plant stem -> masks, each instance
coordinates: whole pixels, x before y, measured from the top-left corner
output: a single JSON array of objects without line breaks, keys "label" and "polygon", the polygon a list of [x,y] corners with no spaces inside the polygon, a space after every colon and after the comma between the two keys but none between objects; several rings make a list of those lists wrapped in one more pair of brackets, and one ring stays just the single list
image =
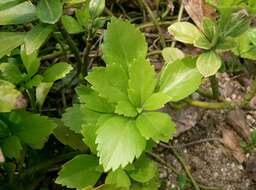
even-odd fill
[{"label": "plant stem", "polygon": [[[178,15],[177,22],[180,22],[181,21],[184,9],[183,0],[181,0],[181,2]],[[174,39],[171,45],[171,47],[175,47],[176,43],[176,42]]]},{"label": "plant stem", "polygon": [[213,97],[217,100],[219,100],[219,94],[218,85],[218,81],[215,75],[211,76],[209,78],[211,85]]},{"label": "plant stem", "polygon": [[149,14],[150,18],[151,16],[152,21],[154,24],[158,32],[160,37],[160,41],[162,48],[165,48],[166,47],[166,43],[163,35],[162,34],[161,28],[156,18],[155,17],[155,16],[148,4],[144,1],[146,0],[139,0],[144,6]]},{"label": "plant stem", "polygon": [[90,26],[88,32],[88,34],[86,40],[86,46],[83,52],[83,62],[81,70],[82,77],[83,79],[86,75],[87,77],[88,72],[89,58],[88,60],[89,54],[93,44],[92,39],[92,26]]},{"label": "plant stem", "polygon": [[74,54],[77,61],[77,67],[76,65],[77,74],[80,74],[81,72],[81,68],[83,63],[81,58],[80,56],[80,52],[78,48],[76,47],[75,43],[69,34],[65,29],[60,22],[58,23],[59,29],[64,38],[67,42],[70,48],[72,53]]},{"label": "plant stem", "polygon": [[199,101],[190,99],[186,99],[188,100],[184,100],[188,103],[193,106],[209,109],[234,109],[237,107],[234,105],[230,102],[207,102]]}]

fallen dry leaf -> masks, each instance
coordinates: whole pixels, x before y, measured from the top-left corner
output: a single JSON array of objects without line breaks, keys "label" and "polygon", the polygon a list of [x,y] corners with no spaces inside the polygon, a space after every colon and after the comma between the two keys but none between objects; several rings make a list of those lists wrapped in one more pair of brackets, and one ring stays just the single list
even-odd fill
[{"label": "fallen dry leaf", "polygon": [[227,147],[227,153],[234,158],[240,163],[243,163],[246,159],[246,158],[245,154],[244,154],[239,142],[239,138],[237,134],[232,130],[223,128],[222,131],[222,142],[225,147],[226,149]]},{"label": "fallen dry leaf", "polygon": [[237,110],[233,110],[228,113],[227,117],[227,121],[238,134],[248,143],[250,142],[250,129],[247,124],[246,120],[246,116],[244,112],[242,110],[238,109]]}]

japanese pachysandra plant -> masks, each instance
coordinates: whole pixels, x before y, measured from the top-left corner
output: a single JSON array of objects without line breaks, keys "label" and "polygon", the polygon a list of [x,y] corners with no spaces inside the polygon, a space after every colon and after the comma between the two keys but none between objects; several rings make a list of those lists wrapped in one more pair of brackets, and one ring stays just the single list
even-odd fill
[{"label": "japanese pachysandra plant", "polygon": [[[129,189],[136,189],[130,179],[143,184],[148,182],[154,178],[155,170],[149,169],[153,173],[152,176],[145,179],[145,173],[132,175],[140,170],[146,172],[145,168],[152,168],[152,164],[144,154],[153,143],[168,142],[172,137],[175,131],[175,125],[170,116],[166,113],[159,111],[166,103],[171,101],[176,102],[192,94],[199,86],[201,82],[202,76],[198,71],[196,67],[196,60],[192,58],[179,59],[171,64],[166,64],[160,74],[156,73],[153,67],[147,59],[147,44],[143,35],[131,24],[113,17],[104,34],[103,57],[107,67],[95,67],[85,79],[90,84],[87,86],[81,85],[76,88],[76,92],[78,96],[79,102],[72,107],[67,109],[63,116],[63,120],[65,125],[77,133],[81,133],[84,138],[84,143],[91,149],[91,155],[83,154],[66,163],[60,172],[56,182],[69,187],[81,189],[87,186],[94,186],[100,177],[104,172],[109,172],[107,177],[105,183],[112,183]],[[84,174],[91,180],[78,181],[78,176]],[[119,185],[121,179],[126,181],[125,185]],[[158,189],[153,186],[149,189]],[[117,175],[121,178],[119,181]],[[144,163],[148,163],[146,167]]]}]

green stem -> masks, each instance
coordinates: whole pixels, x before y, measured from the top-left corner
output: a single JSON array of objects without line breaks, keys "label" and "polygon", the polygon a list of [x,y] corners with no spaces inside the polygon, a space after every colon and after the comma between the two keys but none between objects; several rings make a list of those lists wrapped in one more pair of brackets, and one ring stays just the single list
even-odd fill
[{"label": "green stem", "polygon": [[88,34],[86,40],[86,46],[83,52],[83,62],[81,70],[82,70],[81,75],[82,73],[82,77],[83,79],[86,75],[87,77],[88,71],[89,61],[88,57],[89,59],[89,54],[91,49],[93,45],[92,36],[93,35],[92,32],[92,27],[91,25],[88,31]]},{"label": "green stem", "polygon": [[78,48],[76,47],[75,43],[72,38],[62,25],[59,21],[58,25],[59,23],[59,29],[64,38],[67,42],[69,46],[77,61],[77,67],[76,65],[77,74],[80,74],[81,73],[81,69],[83,62],[82,64],[82,60],[80,56],[80,52]]},{"label": "green stem", "polygon": [[162,33],[161,28],[156,18],[155,17],[155,16],[148,4],[144,1],[146,0],[139,0],[144,6],[149,14],[150,18],[151,16],[152,21],[154,24],[158,32],[160,37],[160,41],[162,48],[165,48],[166,47],[166,43],[164,37]]},{"label": "green stem", "polygon": [[234,109],[237,107],[234,105],[230,102],[207,102],[199,101],[190,99],[186,99],[188,100],[184,100],[188,103],[193,106],[209,109]]},{"label": "green stem", "polygon": [[[183,14],[184,8],[183,0],[182,0],[180,6],[178,15],[177,22],[180,22],[182,18]],[[176,41],[174,40],[171,45],[171,47],[175,47],[176,43]]]},{"label": "green stem", "polygon": [[213,97],[217,100],[219,100],[219,94],[218,85],[218,81],[215,75],[211,76],[209,78],[211,85]]}]

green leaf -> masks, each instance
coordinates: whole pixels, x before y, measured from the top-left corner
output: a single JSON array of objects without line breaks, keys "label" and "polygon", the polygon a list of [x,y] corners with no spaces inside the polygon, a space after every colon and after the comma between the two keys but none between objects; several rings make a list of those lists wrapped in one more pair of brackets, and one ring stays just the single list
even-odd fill
[{"label": "green leaf", "polygon": [[204,17],[203,24],[203,30],[205,35],[210,42],[212,42],[215,37],[216,39],[217,31],[217,27],[215,22],[211,19],[206,17],[205,19]]},{"label": "green leaf", "polygon": [[224,39],[219,41],[216,46],[216,50],[221,51],[226,51],[236,48],[237,45],[235,40],[233,39],[235,38],[228,37]]},{"label": "green leaf", "polygon": [[2,150],[5,157],[11,158],[15,158],[18,159],[20,155],[21,149],[22,151],[22,146],[20,141],[18,137],[14,136],[10,136],[10,137],[4,139],[1,145]]},{"label": "green leaf", "polygon": [[123,115],[129,117],[135,117],[137,115],[137,111],[135,107],[132,105],[130,101],[122,101],[118,102],[118,103],[116,107],[115,112],[116,113],[120,115]]},{"label": "green leaf", "polygon": [[58,127],[54,129],[53,133],[56,138],[63,144],[68,146],[74,149],[74,150],[78,150],[84,152],[88,150],[88,149],[85,144],[84,144],[82,140],[82,136],[80,135],[75,133],[70,129],[64,126],[62,122],[60,120],[56,120],[56,122],[58,125]]},{"label": "green leaf", "polygon": [[0,112],[9,112],[12,110],[22,108],[26,106],[26,101],[22,95],[18,90],[16,90],[14,85],[13,84],[3,80],[0,80]]},{"label": "green leaf", "polygon": [[40,108],[42,107],[49,92],[53,84],[53,82],[42,82],[37,86],[36,91],[36,100],[37,104],[41,107]]},{"label": "green leaf", "polygon": [[43,23],[54,24],[59,20],[61,16],[63,11],[62,8],[62,4],[60,0],[39,0],[36,11],[38,17]]},{"label": "green leaf", "polygon": [[84,122],[82,113],[80,109],[80,105],[76,104],[75,104],[71,107],[66,109],[65,113],[62,116],[62,121],[63,121],[65,126],[69,127],[69,128],[77,133],[81,133],[80,132],[82,128],[82,125]]},{"label": "green leaf", "polygon": [[38,114],[32,114],[28,112],[22,111],[17,111],[12,113],[12,117],[17,118],[19,118],[19,121],[17,123],[17,130],[14,134],[23,142],[27,144],[33,148],[39,149],[43,147],[44,144],[49,136],[57,126],[53,121],[49,119],[45,116],[41,116]]},{"label": "green leaf", "polygon": [[198,89],[201,83],[202,76],[198,71],[196,67],[196,63],[195,59],[189,58],[184,58],[186,59],[179,60],[167,65],[164,72],[161,75],[160,81],[159,84],[159,92],[161,92],[165,93],[170,97],[171,101],[178,101],[188,96]]},{"label": "green leaf", "polygon": [[168,114],[159,112],[146,112],[139,115],[139,116],[136,120],[136,126],[140,132],[142,136],[148,140],[151,138],[153,140],[158,143],[160,141],[168,142],[172,137],[176,130],[175,125]]},{"label": "green leaf", "polygon": [[70,64],[63,62],[59,62],[61,63],[57,63],[47,68],[47,69],[43,74],[43,79],[44,77],[43,81],[46,82],[53,82],[60,79],[64,78],[73,68]]},{"label": "green leaf", "polygon": [[162,55],[166,64],[169,64],[179,59],[183,59],[185,56],[183,52],[179,49],[178,48],[166,47],[168,48],[164,48],[162,51]]},{"label": "green leaf", "polygon": [[141,108],[147,98],[149,98],[154,91],[156,84],[157,80],[156,79],[156,74],[154,70],[154,68],[149,62],[144,59],[137,59],[130,65],[129,70],[129,84],[128,93],[130,101],[136,106],[136,107]]},{"label": "green leaf", "polygon": [[73,34],[80,33],[84,31],[84,30],[81,25],[80,25],[76,19],[71,16],[63,15],[65,16],[62,16],[61,20],[65,29],[69,32],[67,33]]},{"label": "green leaf", "polygon": [[0,10],[6,9],[14,6],[22,2],[24,0],[1,0],[0,3]]},{"label": "green leaf", "polygon": [[9,25],[13,24],[17,25],[18,24],[22,24],[30,22],[34,20],[36,20],[36,9],[34,5],[29,1],[25,1],[25,2],[19,4],[15,6],[0,11],[0,25]]},{"label": "green leaf", "polygon": [[98,144],[97,148],[98,152],[98,156],[100,157],[100,164],[103,164],[104,170],[107,171],[111,169],[114,171],[120,167],[120,166],[124,168],[127,164],[131,163],[134,159],[139,157],[144,150],[146,145],[146,141],[139,133],[135,126],[135,121],[127,119],[128,118],[120,117],[116,116],[109,119],[103,124],[98,128],[97,133],[96,144]]},{"label": "green leaf", "polygon": [[58,175],[59,175],[55,182],[58,184],[60,184],[69,188],[76,188],[80,189],[85,187],[88,186],[94,186],[100,177],[102,173],[98,165],[98,159],[92,155],[88,155],[84,154],[85,155],[79,155],[74,158],[70,161],[64,164],[62,169],[61,170]]},{"label": "green leaf", "polygon": [[205,77],[208,77],[213,75],[217,73],[217,72],[221,66],[221,58],[213,51],[210,51],[200,54],[198,58],[196,63],[198,71]]},{"label": "green leaf", "polygon": [[171,98],[166,94],[161,92],[157,92],[157,93],[152,94],[145,102],[143,106],[144,109],[147,110],[156,110],[162,108],[166,103],[170,101]]},{"label": "green leaf", "polygon": [[63,0],[64,3],[71,4],[77,4],[82,3],[88,0]]},{"label": "green leaf", "polygon": [[147,157],[146,156],[142,156],[141,158],[134,162],[133,166],[135,167],[134,170],[129,171],[128,173],[131,178],[136,181],[141,183],[145,183],[151,180],[155,177],[156,173],[158,173],[158,168],[155,162]]},{"label": "green leaf", "polygon": [[96,140],[96,132],[98,128],[98,125],[88,124],[84,124],[83,123],[82,128],[81,134],[82,134],[84,138],[83,137],[83,142],[88,146],[93,154],[97,154],[97,146],[95,142]]},{"label": "green leaf", "polygon": [[211,49],[213,45],[212,45],[206,37],[202,34],[202,35],[199,36],[194,42],[194,46],[199,48],[206,49],[206,50]]},{"label": "green leaf", "polygon": [[76,88],[76,92],[79,97],[79,99],[81,103],[85,103],[87,107],[88,108],[92,110],[97,112],[108,113],[113,113],[115,109],[113,105],[107,102],[107,100],[99,96],[98,95],[97,93],[90,88],[85,86],[79,86]]},{"label": "green leaf", "polygon": [[108,25],[107,29],[104,35],[104,39],[103,56],[106,63],[108,65],[114,64],[114,63],[122,65],[122,67],[126,70],[128,70],[128,65],[131,64],[134,59],[138,59],[142,58],[143,59],[146,57],[147,53],[147,46],[144,35],[133,25],[128,22],[117,19],[113,17],[111,21]]},{"label": "green leaf", "polygon": [[17,84],[23,80],[23,76],[20,71],[18,67],[17,67],[15,63],[0,63],[0,76],[1,76],[6,80],[14,84]]},{"label": "green leaf", "polygon": [[131,181],[130,181],[129,177],[124,170],[119,168],[118,170],[114,171],[112,171],[109,173],[108,174],[105,181],[105,184],[112,184],[116,186],[117,187],[123,187],[127,189],[129,189],[130,185],[131,185]]},{"label": "green leaf", "polygon": [[77,10],[75,14],[75,15],[77,19],[77,20],[81,26],[85,26],[83,27],[88,28],[89,24],[92,20],[91,21],[91,17],[89,13],[89,1],[86,1],[86,2],[82,8]]},{"label": "green leaf", "polygon": [[94,19],[99,16],[101,15],[104,10],[105,6],[105,0],[91,0],[89,4],[89,12],[92,18]]},{"label": "green leaf", "polygon": [[[0,59],[5,55],[9,54],[14,49],[18,47],[22,44],[23,44],[24,40],[25,33],[19,32],[0,32]],[[0,19],[1,21],[1,17]]]},{"label": "green leaf", "polygon": [[38,72],[40,65],[40,58],[39,60],[37,51],[35,51],[31,54],[27,54],[25,50],[25,46],[23,45],[22,45],[20,50],[20,54],[22,59],[23,64],[25,67],[28,74],[28,77],[31,77]]},{"label": "green leaf", "polygon": [[169,33],[173,35],[176,40],[184,43],[193,44],[196,39],[202,35],[200,31],[192,24],[188,22],[179,22],[172,24],[168,29]]},{"label": "green leaf", "polygon": [[115,64],[113,64],[106,67],[97,67],[93,69],[93,70],[86,78],[87,81],[92,84],[92,89],[99,93],[99,96],[106,98],[110,103],[116,103],[122,100],[128,100],[127,90],[128,82],[128,77],[126,73],[123,68],[119,65]]},{"label": "green leaf", "polygon": [[33,29],[26,34],[25,39],[25,49],[27,54],[31,54],[35,51],[39,49],[44,43],[53,30],[53,26],[41,24],[36,25],[38,26],[33,27]]}]

